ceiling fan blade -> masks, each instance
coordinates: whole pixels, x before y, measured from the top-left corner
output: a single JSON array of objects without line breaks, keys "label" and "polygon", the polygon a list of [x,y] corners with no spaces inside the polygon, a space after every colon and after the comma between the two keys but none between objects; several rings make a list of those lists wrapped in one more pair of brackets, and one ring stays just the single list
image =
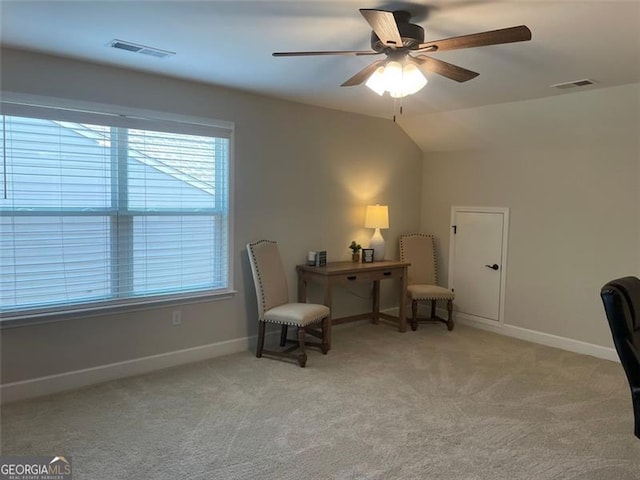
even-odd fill
[{"label": "ceiling fan blade", "polygon": [[371,27],[383,44],[392,47],[402,47],[403,43],[395,18],[392,12],[373,9],[360,9],[359,11]]},{"label": "ceiling fan blade", "polygon": [[289,52],[273,52],[271,56],[278,57],[305,56],[337,55],[369,55],[378,54],[378,52],[372,51],[365,51],[347,50],[342,51],[311,51]]},{"label": "ceiling fan blade", "polygon": [[477,77],[479,73],[436,59],[425,56],[408,56],[420,69],[436,73],[445,77],[462,83]]},{"label": "ceiling fan blade", "polygon": [[512,27],[490,31],[438,40],[420,44],[417,50],[429,49],[431,51],[438,51],[477,47],[484,46],[525,41],[531,40],[532,36],[531,32],[527,26],[523,25]]},{"label": "ceiling fan blade", "polygon": [[370,64],[363,69],[358,72],[353,76],[344,82],[341,86],[355,86],[359,85],[369,78],[378,67],[384,64],[385,60],[379,60]]}]

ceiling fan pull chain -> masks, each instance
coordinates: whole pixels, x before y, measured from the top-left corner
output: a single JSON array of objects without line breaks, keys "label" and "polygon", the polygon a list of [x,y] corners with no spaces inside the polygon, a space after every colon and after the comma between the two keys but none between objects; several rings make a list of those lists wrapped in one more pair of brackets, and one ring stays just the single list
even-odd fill
[{"label": "ceiling fan pull chain", "polygon": [[393,123],[396,123],[396,117],[397,105],[398,101],[397,98],[394,98],[393,111]]}]

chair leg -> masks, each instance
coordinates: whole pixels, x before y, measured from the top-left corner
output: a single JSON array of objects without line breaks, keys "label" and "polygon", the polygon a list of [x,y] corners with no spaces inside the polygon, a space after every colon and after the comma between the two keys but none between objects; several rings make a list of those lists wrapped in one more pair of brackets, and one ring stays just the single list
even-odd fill
[{"label": "chair leg", "polygon": [[453,330],[454,326],[453,318],[452,314],[453,310],[453,300],[449,299],[447,302],[447,313],[448,311],[447,327],[449,331]]},{"label": "chair leg", "polygon": [[434,319],[436,316],[436,300],[432,300],[431,303],[431,319]]},{"label": "chair leg", "polygon": [[283,347],[286,345],[286,342],[288,330],[288,326],[283,324],[282,326],[280,342],[280,346]]},{"label": "chair leg", "polygon": [[298,335],[299,350],[298,361],[300,367],[303,368],[306,366],[307,356],[305,352],[305,327],[298,327],[297,335]]},{"label": "chair leg", "polygon": [[265,331],[265,322],[261,321],[258,321],[259,328],[256,355],[257,358],[261,358],[262,356],[263,349],[264,345]]},{"label": "chair leg", "polygon": [[328,323],[331,321],[329,317],[327,317],[322,320],[321,324],[322,336],[321,346],[321,350],[324,355],[326,355],[329,349],[328,332]]},{"label": "chair leg", "polygon": [[418,321],[417,323],[417,316],[418,304],[417,300],[412,300],[412,314],[411,327],[413,331],[417,330]]}]

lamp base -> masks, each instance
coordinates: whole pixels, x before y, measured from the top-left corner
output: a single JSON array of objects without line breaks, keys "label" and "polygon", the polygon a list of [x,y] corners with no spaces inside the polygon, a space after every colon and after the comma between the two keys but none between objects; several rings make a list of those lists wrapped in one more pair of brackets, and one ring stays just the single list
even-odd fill
[{"label": "lamp base", "polygon": [[376,228],[374,233],[370,240],[369,244],[369,248],[374,249],[374,261],[383,261],[385,258],[385,243],[384,239],[381,234],[379,228]]}]

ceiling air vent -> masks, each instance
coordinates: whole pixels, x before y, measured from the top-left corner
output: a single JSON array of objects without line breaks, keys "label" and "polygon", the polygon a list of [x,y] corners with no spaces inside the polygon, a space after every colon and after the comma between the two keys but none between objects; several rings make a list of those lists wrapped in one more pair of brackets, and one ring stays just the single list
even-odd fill
[{"label": "ceiling air vent", "polygon": [[115,48],[158,58],[164,58],[169,57],[175,55],[175,52],[172,52],[155,48],[132,43],[116,39],[113,39],[108,45]]},{"label": "ceiling air vent", "polygon": [[578,87],[582,87],[594,84],[595,82],[589,79],[584,79],[580,80],[568,82],[565,82],[552,85],[550,86],[553,88],[564,89],[568,89]]}]

